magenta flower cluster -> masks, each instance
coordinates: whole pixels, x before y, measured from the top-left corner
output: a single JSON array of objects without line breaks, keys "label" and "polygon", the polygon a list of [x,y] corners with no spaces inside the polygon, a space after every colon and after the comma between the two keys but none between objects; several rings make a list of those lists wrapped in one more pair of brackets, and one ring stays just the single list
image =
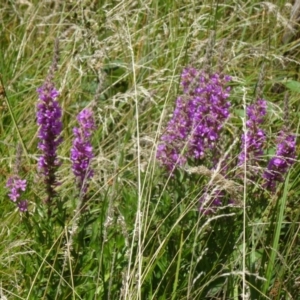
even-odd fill
[{"label": "magenta flower cluster", "polygon": [[[61,135],[62,129],[62,120],[61,122],[62,112],[61,107],[56,99],[59,94],[50,81],[46,79],[46,83],[40,88],[38,90],[40,100],[37,106],[37,122],[40,127],[38,136],[40,140],[38,147],[43,153],[40,158],[38,163],[39,169],[43,174],[45,178],[46,186],[49,202],[55,194],[54,187],[58,185],[56,178],[56,173],[57,169],[60,165],[60,162],[57,156],[57,149],[62,141]],[[93,131],[95,127],[92,110],[84,109],[78,116],[79,127],[73,128],[74,139],[71,151],[72,170],[77,179],[78,186],[82,191],[86,192],[87,186],[84,182],[93,176],[93,171],[90,167],[90,162],[93,157],[92,147],[90,140]]]},{"label": "magenta flower cluster", "polygon": [[93,116],[93,112],[89,109],[84,109],[78,114],[77,119],[79,126],[74,128],[73,131],[75,137],[73,141],[73,145],[71,149],[71,154],[72,168],[73,172],[77,179],[77,183],[80,190],[82,190],[85,194],[87,187],[86,180],[92,178],[94,173],[90,166],[91,159],[93,158],[93,149],[91,143],[91,137],[92,133],[95,129],[95,124]]},{"label": "magenta flower cluster", "polygon": [[62,129],[62,124],[61,120],[62,112],[60,105],[56,99],[59,94],[50,81],[46,81],[44,85],[37,90],[40,100],[37,105],[37,124],[40,126],[38,136],[40,140],[37,147],[43,152],[38,161],[38,167],[44,176],[47,188],[48,200],[50,201],[55,194],[54,187],[58,184],[56,181],[56,171],[60,163],[57,156],[57,149],[62,141],[61,135]]},{"label": "magenta flower cluster", "polygon": [[266,135],[263,129],[258,127],[263,123],[265,116],[267,112],[267,103],[264,99],[259,99],[253,104],[248,106],[246,109],[247,118],[246,123],[246,133],[242,135],[242,141],[241,152],[239,158],[238,165],[242,165],[246,160],[249,165],[249,163],[254,164],[260,160],[263,154],[263,146],[266,140]]},{"label": "magenta flower cluster", "polygon": [[[181,83],[184,93],[177,98],[173,114],[164,131],[157,149],[157,158],[160,162],[169,172],[173,172],[176,167],[184,165],[188,161],[193,164],[199,164],[200,160],[209,157],[212,168],[216,165],[219,155],[216,145],[220,138],[220,132],[229,115],[230,104],[228,100],[230,89],[227,85],[231,77],[216,73],[212,74],[193,68],[184,68],[181,77]],[[254,103],[246,107],[246,131],[241,138],[241,151],[238,157],[238,166],[244,165],[262,166],[264,162],[263,158],[266,135],[265,131],[261,128],[267,113],[267,102],[263,99],[259,99]],[[265,188],[274,192],[278,183],[284,181],[284,176],[295,161],[296,137],[283,131],[279,135],[276,154],[269,162],[262,176],[265,182]],[[215,213],[217,207],[222,205],[226,196],[225,191],[219,189],[211,192],[205,191],[199,200],[200,211],[205,214]],[[233,199],[228,202],[233,203]]]},{"label": "magenta flower cluster", "polygon": [[[252,165],[257,164],[259,165],[262,161],[263,152],[263,148],[266,141],[266,135],[263,129],[259,128],[259,127],[264,121],[265,116],[267,112],[267,101],[260,99],[253,104],[248,106],[246,110],[247,114],[246,129],[246,133],[242,135],[242,149],[239,158],[238,165],[242,165],[246,161],[247,163]],[[269,162],[267,167],[262,176],[265,180],[264,187],[274,193],[279,182],[283,182],[285,175],[294,162],[295,158],[296,144],[296,139],[294,135],[288,134],[284,131],[281,131],[277,140],[277,149],[276,154]]]},{"label": "magenta flower cluster", "polygon": [[284,181],[284,176],[288,171],[295,161],[296,155],[296,139],[295,135],[289,134],[284,131],[281,131],[277,140],[277,148],[275,156],[271,158],[265,171],[263,177],[266,181],[264,186],[271,192],[275,192],[278,184],[279,183]]},{"label": "magenta flower cluster", "polygon": [[56,152],[58,147],[62,141],[62,139],[60,136],[62,129],[62,124],[61,120],[62,112],[60,105],[56,99],[59,95],[59,93],[54,87],[51,83],[47,83],[41,87],[37,89],[39,96],[40,100],[37,105],[37,122],[40,127],[38,136],[40,140],[38,147],[44,154],[40,157],[38,165],[40,170],[47,176],[51,173],[51,167],[54,165],[58,167],[59,163]]},{"label": "magenta flower cluster", "polygon": [[24,212],[27,211],[28,204],[28,200],[21,200],[19,199],[22,193],[26,190],[27,184],[26,180],[22,180],[19,176],[15,175],[12,175],[7,181],[6,186],[10,191],[8,195],[12,202],[16,203],[18,207],[20,212]]},{"label": "magenta flower cluster", "polygon": [[176,105],[171,119],[168,123],[165,132],[161,137],[161,141],[157,149],[157,158],[171,173],[176,166],[181,166],[185,164],[188,158],[196,160],[203,159],[208,150],[213,151],[219,138],[220,132],[226,120],[229,116],[230,102],[226,100],[229,96],[230,88],[225,85],[232,79],[222,74],[209,74],[204,71],[200,71],[194,68],[187,68],[182,71],[181,82],[183,89],[183,95],[179,96],[176,101]]}]

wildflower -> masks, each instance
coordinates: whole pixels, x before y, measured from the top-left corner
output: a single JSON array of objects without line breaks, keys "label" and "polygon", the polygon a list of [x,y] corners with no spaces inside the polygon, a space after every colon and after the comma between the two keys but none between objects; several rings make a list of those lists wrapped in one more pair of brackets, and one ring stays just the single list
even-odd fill
[{"label": "wildflower", "polygon": [[[26,190],[27,184],[26,180],[22,180],[19,176],[15,175],[12,176],[7,179],[6,187],[10,190],[10,193],[8,195],[12,202],[15,202],[19,208],[20,211],[23,212],[27,211],[27,200],[19,201],[22,191],[23,192]],[[26,206],[25,204],[26,201]]]},{"label": "wildflower", "polygon": [[26,189],[26,184],[27,186],[26,180],[23,180],[21,179],[16,175],[9,177],[8,181],[7,179],[6,187],[10,189],[10,194],[8,194],[9,198],[14,202],[16,202],[20,196],[21,191],[25,191]]},{"label": "wildflower", "polygon": [[169,122],[165,134],[161,137],[162,143],[158,145],[157,153],[157,157],[165,166],[169,171],[172,171],[175,165],[182,165],[186,162],[186,158],[181,152],[185,147],[185,142],[188,136],[190,129],[191,125],[191,121],[188,116],[188,112],[186,102],[182,97],[178,97],[176,102],[176,106],[173,114],[173,118]]},{"label": "wildflower", "polygon": [[219,139],[219,135],[224,123],[229,116],[230,101],[225,100],[229,97],[230,87],[225,86],[227,82],[232,78],[217,73],[211,74],[192,68],[187,68],[182,71],[181,82],[183,89],[183,95],[178,97],[176,101],[176,106],[172,118],[168,123],[165,133],[161,136],[161,142],[158,146],[157,153],[157,157],[166,168],[171,171],[178,165],[180,166],[186,163],[187,159],[195,159],[193,160],[203,159],[208,149],[211,151],[216,148],[216,143]]},{"label": "wildflower", "polygon": [[277,140],[277,148],[275,156],[271,158],[265,171],[263,177],[266,181],[265,186],[269,191],[274,192],[276,191],[277,184],[284,181],[284,176],[288,171],[290,167],[294,164],[296,155],[296,139],[295,135],[289,134],[283,131],[281,131]]},{"label": "wildflower", "polygon": [[242,135],[242,150],[239,156],[238,164],[242,165],[246,160],[248,163],[258,161],[263,154],[263,146],[266,139],[266,135],[264,130],[260,129],[259,125],[263,123],[266,112],[267,105],[266,100],[260,99],[255,103],[247,107],[246,111],[247,115],[246,128],[247,129],[246,133]]},{"label": "wildflower", "polygon": [[87,189],[87,184],[85,184],[85,180],[92,178],[94,173],[90,166],[91,159],[93,158],[93,149],[90,140],[92,133],[96,129],[93,117],[93,112],[88,109],[84,109],[78,114],[77,119],[79,126],[74,128],[73,131],[75,137],[73,141],[73,145],[71,149],[71,154],[72,168],[73,172],[77,179],[77,183],[80,190],[81,190],[85,193]]},{"label": "wildflower", "polygon": [[60,162],[57,157],[57,147],[62,143],[62,138],[60,135],[62,131],[62,124],[61,120],[62,112],[61,107],[56,99],[60,93],[55,88],[53,84],[50,80],[46,80],[45,84],[39,88],[37,90],[40,100],[37,105],[37,123],[40,127],[38,135],[39,139],[38,147],[42,152],[38,162],[38,167],[45,178],[46,188],[49,202],[55,194],[54,187],[58,185],[56,178],[56,173],[57,169],[60,165]]},{"label": "wildflower", "polygon": [[20,212],[26,212],[28,208],[28,202],[27,200],[23,200],[19,202],[18,202],[17,206],[18,206]]},{"label": "wildflower", "polygon": [[216,209],[222,205],[223,201],[223,199],[225,195],[224,191],[218,190],[213,190],[210,194],[206,192],[200,197],[199,201],[200,205],[200,209],[199,209],[203,214],[208,215],[214,213],[215,213]]}]

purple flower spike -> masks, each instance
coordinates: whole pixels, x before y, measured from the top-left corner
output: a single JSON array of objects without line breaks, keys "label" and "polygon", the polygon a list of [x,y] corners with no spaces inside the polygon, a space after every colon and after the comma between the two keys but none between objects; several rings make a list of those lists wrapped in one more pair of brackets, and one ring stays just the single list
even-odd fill
[{"label": "purple flower spike", "polygon": [[19,208],[19,211],[22,212],[26,212],[28,209],[28,201],[26,200],[22,200],[24,201],[21,201],[17,204]]},{"label": "purple flower spike", "polygon": [[20,196],[21,191],[25,191],[27,185],[26,180],[24,180],[20,179],[17,175],[13,176],[12,176],[7,180],[6,187],[10,189],[10,193],[8,195],[11,200],[11,201],[16,202]]},{"label": "purple flower spike", "polygon": [[46,189],[48,196],[47,203],[55,196],[55,192],[54,188],[59,184],[56,180],[56,173],[57,169],[60,165],[60,162],[57,157],[57,149],[63,140],[60,136],[62,131],[62,121],[61,123],[62,111],[60,106],[56,99],[59,94],[50,80],[46,80],[45,84],[37,90],[40,100],[37,105],[37,123],[40,127],[38,135],[39,139],[38,147],[42,152],[38,162],[38,168],[45,177]]},{"label": "purple flower spike", "polygon": [[171,172],[178,166],[184,165],[188,158],[196,160],[203,159],[206,153],[214,150],[224,123],[229,116],[230,102],[226,101],[229,96],[230,88],[226,86],[227,82],[231,80],[230,76],[225,76],[222,74],[211,74],[192,68],[187,68],[182,71],[181,82],[183,89],[183,95],[177,98],[174,112],[172,118],[167,125],[165,132],[161,138],[161,142],[158,146],[157,151],[157,159]]},{"label": "purple flower spike", "polygon": [[277,143],[277,148],[276,155],[270,159],[267,168],[264,173],[263,177],[266,181],[265,186],[269,191],[274,192],[276,191],[277,184],[284,181],[284,177],[292,165],[294,164],[296,155],[296,137],[283,131],[281,131],[278,138]]},{"label": "purple flower spike", "polygon": [[[260,99],[252,105],[248,106],[246,110],[247,114],[247,119],[246,124],[247,132],[242,135],[242,150],[239,156],[238,164],[241,165],[246,161],[249,163],[254,163],[259,160],[263,153],[263,147],[266,139],[266,135],[264,131],[257,126],[263,123],[265,116],[267,112],[267,105],[266,100]],[[246,146],[246,152],[244,151]]]},{"label": "purple flower spike", "polygon": [[12,202],[15,202],[16,204],[19,208],[20,212],[24,212],[28,210],[27,209],[28,204],[27,200],[23,201],[25,200],[20,201],[19,199],[21,195],[21,193],[25,191],[27,186],[27,184],[26,180],[24,180],[20,179],[20,177],[16,175],[12,175],[7,181],[6,186],[10,191],[10,193],[8,195]]},{"label": "purple flower spike", "polygon": [[84,109],[78,114],[77,119],[81,127],[83,135],[86,137],[90,137],[95,129],[96,128],[95,125],[93,117],[93,112],[89,109]]},{"label": "purple flower spike", "polygon": [[96,129],[93,117],[93,113],[90,109],[85,109],[79,113],[77,117],[77,120],[79,124],[79,128],[75,127],[73,131],[75,137],[73,141],[73,145],[71,149],[71,154],[72,168],[73,172],[77,179],[78,188],[85,193],[87,188],[86,180],[92,178],[94,172],[90,168],[90,163],[93,156],[93,149],[90,140],[93,131]]}]

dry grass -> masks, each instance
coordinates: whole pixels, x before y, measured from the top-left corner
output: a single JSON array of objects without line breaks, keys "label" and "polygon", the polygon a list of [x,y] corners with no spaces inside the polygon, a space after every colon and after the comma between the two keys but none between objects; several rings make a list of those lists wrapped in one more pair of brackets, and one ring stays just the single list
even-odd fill
[{"label": "dry grass", "polygon": [[[54,255],[57,259],[67,253],[66,269],[73,271],[71,248],[66,248],[74,219],[74,214],[67,220],[65,228],[57,228],[55,241],[48,250],[36,255],[44,255],[35,280],[22,279],[19,269],[27,263],[19,258],[25,254],[15,250],[27,246],[26,228],[19,227],[20,217],[6,197],[5,182],[14,165],[17,144],[24,143],[23,159],[24,175],[31,184],[28,195],[32,210],[29,214],[39,213],[39,204],[44,194],[41,180],[36,174],[37,146],[37,130],[35,116],[36,88],[42,84],[50,67],[55,39],[60,40],[60,59],[54,82],[61,93],[60,100],[63,109],[64,143],[58,152],[64,164],[58,172],[63,184],[57,189],[70,211],[76,194],[73,189],[74,179],[70,171],[69,152],[76,113],[84,107],[93,107],[99,127],[92,139],[96,155],[92,165],[96,171],[92,182],[90,203],[93,217],[97,219],[102,245],[94,247],[100,254],[92,259],[98,260],[92,276],[87,270],[85,276],[95,283],[92,299],[100,299],[104,294],[111,299],[178,299],[200,299],[208,286],[218,278],[228,276],[227,287],[215,286],[221,290],[231,289],[237,300],[237,289],[241,294],[240,283],[243,283],[243,299],[248,299],[250,276],[261,279],[256,270],[247,270],[244,259],[253,255],[247,229],[246,211],[249,200],[243,192],[241,183],[225,177],[202,166],[188,169],[183,177],[187,182],[182,191],[170,190],[171,178],[166,178],[159,172],[155,157],[157,142],[172,112],[176,95],[180,93],[179,74],[185,65],[201,67],[209,55],[212,68],[233,76],[231,101],[234,108],[231,119],[226,125],[227,143],[221,146],[237,157],[238,147],[230,146],[241,132],[244,103],[252,103],[259,86],[269,103],[268,122],[272,125],[267,130],[271,149],[274,136],[283,123],[284,81],[298,78],[299,61],[297,27],[294,21],[295,6],[285,1],[201,1],[116,1],[4,1],[1,9],[0,56],[1,77],[8,98],[1,97],[0,150],[2,155],[0,159],[4,174],[0,190],[3,224],[7,224],[0,233],[0,253],[3,278],[1,293],[12,299],[35,299],[35,287],[45,266],[56,272],[56,265],[46,262],[46,255]],[[231,260],[221,261],[222,266],[213,265],[217,274],[199,274],[199,265],[212,247],[208,242],[215,233],[214,227],[219,219],[230,220],[243,209],[228,214],[225,207],[221,215],[204,220],[196,215],[199,196],[203,193],[205,179],[213,186],[220,186],[229,193],[238,194],[244,210],[244,230],[234,232],[239,236],[244,236],[244,245],[237,237]],[[74,299],[82,297],[83,283],[77,288],[75,274],[70,281],[63,277],[64,271],[59,271],[60,285],[55,299],[61,299],[60,293],[68,284],[73,293],[67,297]],[[298,95],[292,93],[290,98],[291,116],[290,125],[295,131],[298,125]],[[214,34],[209,52],[207,43],[212,30]],[[264,84],[260,86],[262,65],[264,65]],[[89,228],[88,236],[96,235],[94,227]],[[177,246],[174,253],[169,249],[172,243]],[[168,279],[173,271],[177,278]],[[45,281],[51,287],[50,275]],[[4,249],[6,244],[10,245],[10,252]],[[166,258],[165,253],[172,253],[172,257]],[[297,213],[292,222],[299,220]],[[146,285],[148,294],[143,294]]]}]

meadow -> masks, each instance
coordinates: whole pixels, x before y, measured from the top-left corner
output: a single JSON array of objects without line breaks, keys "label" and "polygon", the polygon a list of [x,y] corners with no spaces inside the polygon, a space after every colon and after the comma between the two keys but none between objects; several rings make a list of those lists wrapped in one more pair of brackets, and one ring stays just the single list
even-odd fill
[{"label": "meadow", "polygon": [[298,135],[300,121],[299,32],[300,1],[276,0],[271,1],[241,0],[122,0],[3,0],[0,9],[0,174],[0,299],[46,299],[203,300],[300,299],[299,196],[300,177]]}]

